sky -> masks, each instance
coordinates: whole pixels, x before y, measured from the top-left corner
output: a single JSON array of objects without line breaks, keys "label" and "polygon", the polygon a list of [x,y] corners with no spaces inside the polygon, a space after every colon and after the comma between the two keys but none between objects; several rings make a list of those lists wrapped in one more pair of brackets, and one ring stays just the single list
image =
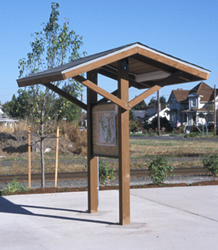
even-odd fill
[{"label": "sky", "polygon": [[[59,21],[62,25],[64,18],[68,18],[70,29],[75,31],[78,35],[83,36],[83,45],[80,52],[86,51],[89,56],[90,55],[110,49],[125,45],[130,43],[139,42],[148,46],[202,67],[211,71],[209,79],[205,81],[210,87],[218,86],[218,0],[124,0],[58,0],[60,11]],[[27,53],[31,51],[30,43],[33,39],[30,34],[41,30],[41,23],[48,22],[51,11],[51,1],[45,0],[0,0],[0,70],[1,74],[0,83],[0,102],[3,104],[12,99],[13,94],[17,95],[18,88],[16,80],[19,74],[18,65],[18,60],[27,57]],[[164,96],[168,100],[171,91],[178,88],[191,89],[200,82],[189,83],[164,87],[160,91],[160,96]],[[113,84],[107,79],[103,77],[99,77],[99,85],[108,91],[112,92],[117,86]],[[141,92],[131,88],[129,94],[130,100]],[[151,97],[156,97],[155,93],[144,101],[148,104]],[[86,102],[86,90],[84,87],[84,102]]]}]

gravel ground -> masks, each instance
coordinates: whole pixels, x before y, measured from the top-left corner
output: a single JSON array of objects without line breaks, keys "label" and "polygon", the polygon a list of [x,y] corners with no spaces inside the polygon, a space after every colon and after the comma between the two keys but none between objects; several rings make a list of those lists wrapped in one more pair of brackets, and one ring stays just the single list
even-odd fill
[{"label": "gravel ground", "polygon": [[[212,181],[214,177],[210,176],[204,176],[196,175],[194,176],[183,176],[167,177],[165,183],[185,183],[190,184],[195,182]],[[87,187],[87,180],[85,179],[81,179],[79,180],[70,180],[58,181],[58,186],[59,188],[64,187]],[[147,177],[132,177],[130,180],[130,185],[140,185],[151,184],[152,182],[151,178]],[[33,189],[42,187],[40,182],[32,182],[32,185],[31,185]],[[115,186],[119,184],[118,178],[115,178],[115,180],[108,183],[108,185]],[[46,187],[54,187],[54,181],[47,181],[46,183]],[[7,184],[5,183],[0,183],[0,190],[2,190],[6,188]],[[28,187],[28,183],[24,182],[23,184]]]}]

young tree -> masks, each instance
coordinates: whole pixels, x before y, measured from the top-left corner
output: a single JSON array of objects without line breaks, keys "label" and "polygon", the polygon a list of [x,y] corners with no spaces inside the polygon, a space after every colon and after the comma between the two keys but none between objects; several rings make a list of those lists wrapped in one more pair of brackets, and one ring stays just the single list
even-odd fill
[{"label": "young tree", "polygon": [[[51,68],[62,65],[67,62],[80,58],[85,52],[80,55],[79,50],[82,44],[82,37],[77,35],[74,31],[69,29],[69,22],[65,20],[64,24],[62,26],[58,23],[59,19],[59,3],[51,3],[51,12],[49,20],[47,24],[44,23],[41,25],[42,29],[40,32],[36,32],[30,35],[34,38],[31,43],[31,52],[27,54],[27,59],[19,59],[19,77],[30,75]],[[62,111],[64,106],[69,103],[62,98],[61,101],[57,101],[57,95],[47,88],[42,85],[36,85],[28,88],[27,92],[31,94],[31,98],[30,102],[31,106],[29,118],[31,119],[32,125],[37,132],[40,138],[41,165],[42,179],[41,186],[45,188],[45,181],[44,150],[44,140],[48,135],[49,128]],[[60,81],[53,83],[60,88],[67,91],[71,94],[78,95],[81,91],[81,84],[78,83],[71,79],[64,81]]]}]

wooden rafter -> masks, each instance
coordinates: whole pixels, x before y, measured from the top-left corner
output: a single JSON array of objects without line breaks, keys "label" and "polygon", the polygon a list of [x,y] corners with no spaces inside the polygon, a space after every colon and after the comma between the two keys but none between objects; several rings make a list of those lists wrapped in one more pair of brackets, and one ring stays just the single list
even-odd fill
[{"label": "wooden rafter", "polygon": [[87,111],[87,105],[77,99],[71,95],[62,90],[56,86],[50,83],[44,83],[46,84],[42,84],[46,87],[52,90],[56,93],[70,101],[72,103],[77,105],[81,108]]},{"label": "wooden rafter", "polygon": [[157,85],[154,86],[150,88],[146,91],[141,94],[130,101],[128,103],[128,107],[131,108],[133,107],[142,101],[146,98],[148,97],[160,89],[161,89],[161,87]]},{"label": "wooden rafter", "polygon": [[105,90],[100,87],[89,80],[88,80],[83,77],[79,75],[74,77],[73,78],[73,79],[79,82],[89,88],[95,92],[99,94],[116,104],[126,110],[128,109],[127,104],[126,102],[122,100],[110,93],[109,93]]}]

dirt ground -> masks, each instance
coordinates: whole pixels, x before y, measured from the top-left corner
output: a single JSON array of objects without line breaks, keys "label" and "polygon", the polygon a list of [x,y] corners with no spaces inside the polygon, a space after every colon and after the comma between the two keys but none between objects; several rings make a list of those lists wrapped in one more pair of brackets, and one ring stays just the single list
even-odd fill
[{"label": "dirt ground", "polygon": [[[3,132],[0,133],[0,156],[2,156],[5,158],[10,155],[11,156],[12,154],[26,157],[28,150],[28,132],[26,131],[16,131],[15,133],[11,134],[10,134]],[[74,147],[73,143],[66,140],[62,138],[59,138],[59,152],[65,154],[73,153],[74,149]],[[54,134],[49,136],[49,137],[44,139],[44,149],[48,152],[55,152],[56,148],[56,135]],[[31,144],[32,152],[40,152],[40,140],[39,135],[38,137],[36,133],[31,133]]]},{"label": "dirt ground", "polygon": [[[87,187],[79,187],[69,188],[67,187],[63,188],[59,188],[50,187],[46,188],[42,188],[34,189],[22,192],[7,193],[7,195],[11,195],[28,194],[36,194],[51,193],[68,192],[88,191]],[[208,181],[193,183],[190,185],[186,183],[180,183],[166,184],[154,185],[156,184],[138,185],[130,186],[131,189],[142,188],[158,188],[177,187],[197,186],[199,186],[218,185],[218,180],[213,180],[215,181]],[[119,186],[100,186],[99,189],[102,190],[110,190],[119,189]],[[0,190],[0,196],[4,194],[1,191]]]}]

